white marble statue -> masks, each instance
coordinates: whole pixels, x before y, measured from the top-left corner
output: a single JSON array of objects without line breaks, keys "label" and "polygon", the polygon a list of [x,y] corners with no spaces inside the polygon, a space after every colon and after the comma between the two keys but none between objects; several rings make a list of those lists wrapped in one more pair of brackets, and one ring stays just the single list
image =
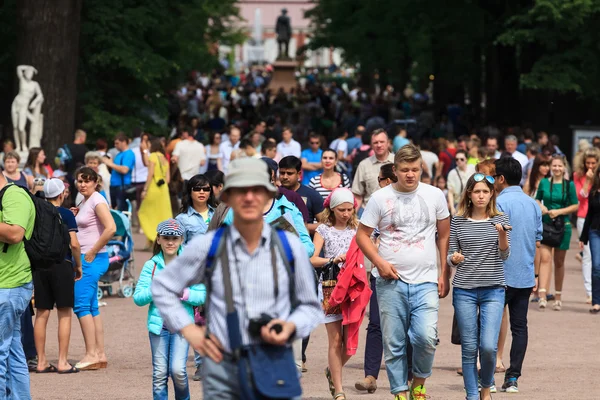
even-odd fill
[{"label": "white marble statue", "polygon": [[[19,91],[12,104],[11,111],[15,145],[17,151],[27,152],[29,147],[40,147],[42,138],[43,120],[43,116],[41,113],[41,107],[44,100],[42,92],[38,82],[32,80],[34,74],[37,74],[37,70],[33,66],[21,65],[17,67],[17,75],[19,79]],[[29,121],[29,144],[27,141],[27,130],[26,132],[27,121]]]}]

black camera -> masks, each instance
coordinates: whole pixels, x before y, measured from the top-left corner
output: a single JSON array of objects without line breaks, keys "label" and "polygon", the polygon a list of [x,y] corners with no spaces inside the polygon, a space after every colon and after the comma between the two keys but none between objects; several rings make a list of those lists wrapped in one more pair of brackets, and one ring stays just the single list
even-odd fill
[{"label": "black camera", "polygon": [[[273,318],[269,315],[265,313],[261,313],[260,318],[253,318],[249,320],[248,330],[251,337],[257,338],[261,338],[261,331],[262,327],[270,323]],[[274,330],[278,335],[282,330],[283,328],[281,324],[277,323],[272,326],[270,330]]]},{"label": "black camera", "polygon": [[160,187],[164,185],[166,183],[164,179],[161,179],[156,182],[156,183],[158,187]]}]

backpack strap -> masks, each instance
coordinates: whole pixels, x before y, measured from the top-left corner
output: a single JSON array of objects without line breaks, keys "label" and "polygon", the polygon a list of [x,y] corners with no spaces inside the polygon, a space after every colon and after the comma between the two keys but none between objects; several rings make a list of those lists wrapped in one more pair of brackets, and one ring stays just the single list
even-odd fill
[{"label": "backpack strap", "polygon": [[284,230],[277,229],[277,235],[279,239],[279,243],[281,246],[280,250],[282,250],[282,254],[286,256],[286,259],[284,259],[284,264],[287,258],[288,266],[292,274],[295,272],[295,262],[292,250]]},{"label": "backpack strap", "polygon": [[293,311],[299,303],[296,295],[295,284],[295,262],[292,250],[284,230],[277,229],[275,234],[272,237],[281,255],[287,272],[289,276],[289,289],[291,307]]},{"label": "backpack strap", "polygon": [[224,234],[226,227],[222,226],[216,230],[212,240],[206,260],[206,274],[209,278],[212,273],[214,265],[215,258],[220,250],[221,240]]},{"label": "backpack strap", "polygon": [[212,274],[214,270],[215,259],[222,250],[225,243],[222,239],[228,227],[226,225],[218,228],[214,231],[214,235],[206,258],[205,265],[204,283],[206,288],[206,297],[204,307],[205,311],[206,331],[207,338],[209,334],[209,322],[208,324],[209,317],[210,297],[212,290]]},{"label": "backpack strap", "polygon": [[[3,207],[2,203],[3,197],[5,193],[10,187],[14,186],[19,187],[14,184],[14,183],[10,183],[6,185],[5,186],[1,191],[0,189],[0,212],[3,211]],[[9,243],[4,243],[2,250],[2,253],[7,253],[9,247]]]}]

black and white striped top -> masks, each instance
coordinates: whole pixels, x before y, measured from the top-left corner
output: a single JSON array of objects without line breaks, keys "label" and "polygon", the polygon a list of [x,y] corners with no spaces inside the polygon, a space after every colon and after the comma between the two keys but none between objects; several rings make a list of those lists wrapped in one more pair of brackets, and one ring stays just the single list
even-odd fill
[{"label": "black and white striped top", "polygon": [[350,181],[347,175],[343,173],[338,173],[341,179],[340,183],[337,187],[331,188],[324,187],[321,180],[322,174],[316,176],[310,179],[308,186],[318,192],[324,200],[327,198],[332,191],[338,188],[350,188]]},{"label": "black and white striped top", "polygon": [[[507,259],[510,253],[510,230],[508,234],[509,248],[505,251],[500,251],[499,246],[498,232],[492,224],[510,225],[509,218],[505,213],[485,220],[474,220],[459,216],[454,216],[451,221],[450,238],[448,261],[449,265],[457,268],[453,283],[456,288],[469,289],[498,286],[506,286],[504,274],[503,261]],[[456,266],[452,264],[451,259],[454,252],[461,252],[465,257],[464,261]]]}]

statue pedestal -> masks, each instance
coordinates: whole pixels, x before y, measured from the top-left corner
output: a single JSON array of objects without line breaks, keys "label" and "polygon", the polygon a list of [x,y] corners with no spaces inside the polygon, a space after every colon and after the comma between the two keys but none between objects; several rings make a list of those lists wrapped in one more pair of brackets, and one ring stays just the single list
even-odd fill
[{"label": "statue pedestal", "polygon": [[269,87],[273,93],[277,93],[281,87],[285,92],[289,92],[293,88],[297,86],[295,71],[298,64],[296,61],[290,61],[278,60],[273,63],[273,72],[271,81]]}]

